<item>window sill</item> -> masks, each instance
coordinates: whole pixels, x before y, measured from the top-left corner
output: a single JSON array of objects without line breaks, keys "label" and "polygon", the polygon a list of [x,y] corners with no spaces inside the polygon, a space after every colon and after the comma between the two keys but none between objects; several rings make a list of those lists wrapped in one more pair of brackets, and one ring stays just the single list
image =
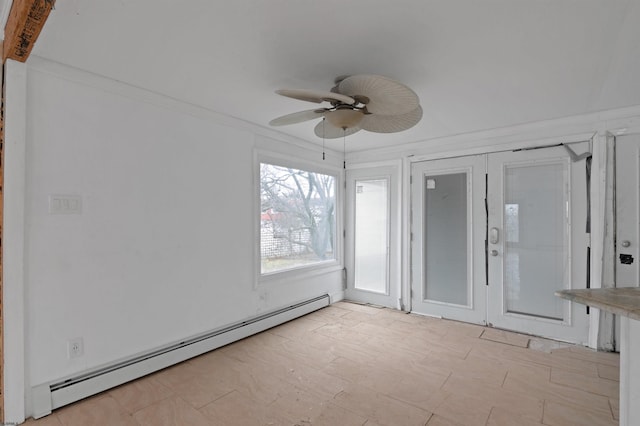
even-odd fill
[{"label": "window sill", "polygon": [[341,264],[336,261],[327,261],[327,262],[311,266],[306,266],[263,274],[258,277],[258,285],[286,281],[299,280],[343,270],[344,268]]}]

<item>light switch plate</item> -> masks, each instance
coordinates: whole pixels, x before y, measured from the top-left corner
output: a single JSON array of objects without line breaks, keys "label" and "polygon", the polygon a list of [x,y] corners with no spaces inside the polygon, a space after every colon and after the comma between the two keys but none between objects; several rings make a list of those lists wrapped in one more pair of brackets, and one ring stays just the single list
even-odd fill
[{"label": "light switch plate", "polygon": [[82,214],[82,196],[78,195],[49,195],[49,214]]}]

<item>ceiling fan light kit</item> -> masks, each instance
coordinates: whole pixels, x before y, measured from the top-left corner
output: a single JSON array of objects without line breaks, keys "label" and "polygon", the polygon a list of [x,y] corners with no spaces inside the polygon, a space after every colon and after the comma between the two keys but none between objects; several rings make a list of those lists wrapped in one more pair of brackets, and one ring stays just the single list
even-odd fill
[{"label": "ceiling fan light kit", "polygon": [[324,113],[327,120],[331,125],[344,130],[347,128],[357,127],[360,123],[364,117],[364,113],[360,110],[354,109],[338,109]]},{"label": "ceiling fan light kit", "polygon": [[417,94],[404,84],[383,76],[362,74],[337,78],[335,87],[328,92],[311,90],[289,89],[276,90],[276,94],[300,100],[317,103],[329,102],[330,106],[289,114],[272,120],[269,124],[273,126],[289,125],[319,118],[327,118],[315,126],[314,132],[318,137],[330,139],[343,137],[363,130],[379,133],[392,133],[406,130],[416,125],[422,117],[423,112]]}]

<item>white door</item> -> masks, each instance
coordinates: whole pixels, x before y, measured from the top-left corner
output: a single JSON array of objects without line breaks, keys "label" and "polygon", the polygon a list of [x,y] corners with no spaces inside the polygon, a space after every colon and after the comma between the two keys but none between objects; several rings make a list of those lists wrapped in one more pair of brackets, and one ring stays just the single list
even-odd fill
[{"label": "white door", "polygon": [[411,214],[412,240],[412,274],[411,307],[412,312],[475,323],[484,324],[486,319],[486,298],[485,251],[486,217],[484,209],[485,175],[485,155],[421,162],[412,164],[412,210]]},{"label": "white door", "polygon": [[[585,287],[587,263],[586,202],[586,179],[585,162],[572,163],[563,146],[536,150],[496,153],[478,156],[414,163],[412,167],[412,312],[476,323],[487,323],[495,327],[579,343],[587,343],[589,322],[586,309],[554,296],[556,290]],[[573,149],[589,148],[586,143]]]},{"label": "white door", "polygon": [[[616,220],[615,287],[636,287],[640,285],[639,265],[640,245],[640,135],[635,134],[616,137],[615,148],[616,152],[615,159],[615,214]],[[620,319],[616,317],[615,328],[615,340],[617,349],[619,349],[620,335]]]},{"label": "white door", "polygon": [[589,322],[585,307],[573,304],[554,295],[557,290],[586,287],[587,250],[586,217],[586,174],[584,161],[573,164],[562,146],[535,150],[492,154],[488,156],[488,254],[489,286],[487,315],[489,324],[496,327],[567,341],[587,343]]},{"label": "white door", "polygon": [[640,233],[639,229],[640,217],[640,201],[639,197],[640,183],[640,135],[616,136],[616,270],[616,287],[634,287],[639,285],[639,261]]},{"label": "white door", "polygon": [[346,194],[348,202],[347,215],[347,235],[346,242],[347,280],[346,299],[395,308],[400,307],[399,294],[400,281],[399,270],[399,238],[398,221],[400,204],[398,199],[399,169],[391,166],[372,169],[348,170]]}]

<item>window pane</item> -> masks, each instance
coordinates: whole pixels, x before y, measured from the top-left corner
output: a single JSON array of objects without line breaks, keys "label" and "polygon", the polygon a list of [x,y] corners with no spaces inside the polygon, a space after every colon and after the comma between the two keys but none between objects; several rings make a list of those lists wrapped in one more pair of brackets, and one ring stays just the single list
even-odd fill
[{"label": "window pane", "polygon": [[370,291],[378,293],[387,294],[387,279],[388,217],[388,179],[378,179],[376,180],[359,180],[355,182],[356,187],[355,204],[355,261],[354,284],[355,289]]},{"label": "window pane", "polygon": [[261,259],[261,273],[269,273],[314,264],[335,259],[334,249],[335,235],[335,180],[334,176],[274,165],[261,163],[260,168],[261,210],[261,230],[260,237]]}]

